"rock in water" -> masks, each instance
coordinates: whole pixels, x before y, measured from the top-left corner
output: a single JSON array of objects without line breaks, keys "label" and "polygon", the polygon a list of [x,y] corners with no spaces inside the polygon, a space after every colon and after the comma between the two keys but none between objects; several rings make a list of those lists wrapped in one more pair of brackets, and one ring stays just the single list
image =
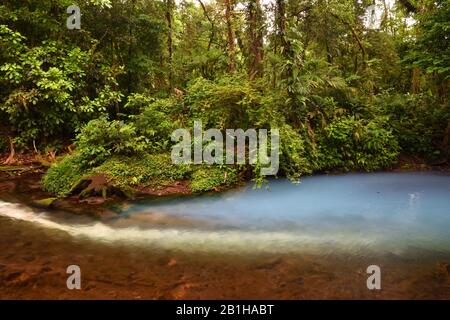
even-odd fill
[{"label": "rock in water", "polygon": [[44,199],[38,200],[33,201],[33,204],[39,207],[46,208],[48,208],[52,206],[53,204],[58,198],[48,198]]}]

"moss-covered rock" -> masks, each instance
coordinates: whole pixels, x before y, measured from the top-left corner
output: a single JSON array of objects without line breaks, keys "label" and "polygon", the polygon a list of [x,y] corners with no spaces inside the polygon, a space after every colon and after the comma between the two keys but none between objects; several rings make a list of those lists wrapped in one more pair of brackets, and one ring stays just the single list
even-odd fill
[{"label": "moss-covered rock", "polygon": [[93,173],[104,174],[109,177],[112,185],[121,188],[125,188],[138,186],[149,187],[163,187],[175,181],[186,179],[192,170],[188,165],[177,165],[173,164],[169,154],[165,154],[153,155],[146,154],[132,157],[122,156],[115,156],[106,161],[101,165],[93,169]]},{"label": "moss-covered rock", "polygon": [[68,155],[49,168],[43,179],[43,185],[45,190],[59,196],[65,196],[69,195],[72,190],[74,185],[81,180],[84,175],[88,175],[90,171],[83,167],[79,158],[77,155]]},{"label": "moss-covered rock", "polygon": [[54,202],[58,200],[58,198],[45,198],[47,199],[36,200],[32,203],[36,206],[44,208],[48,208],[52,206]]},{"label": "moss-covered rock", "polygon": [[162,188],[173,183],[175,181],[188,179],[192,169],[186,165],[177,165],[173,164],[169,154],[152,155],[144,154],[133,156],[114,156],[104,162],[100,165],[94,168],[87,168],[83,165],[81,160],[78,155],[71,155],[67,156],[52,166],[43,178],[43,183],[45,190],[59,196],[66,196],[71,194],[75,194],[83,196],[99,195],[105,197],[114,193],[119,193],[132,198],[135,188],[140,187]]},{"label": "moss-covered rock", "polygon": [[44,177],[43,182],[45,190],[59,196],[78,195],[82,197],[97,196],[106,197],[117,193],[132,198],[136,191],[149,190],[161,190],[169,187],[173,190],[181,189],[173,186],[178,181],[186,181],[182,188],[184,194],[186,189],[196,192],[202,192],[216,190],[236,184],[238,180],[237,171],[231,166],[209,166],[205,165],[195,166],[173,164],[170,154],[160,154],[156,155],[146,154],[131,156],[114,156],[94,168],[83,167],[81,159],[76,155],[68,155],[50,168]]}]

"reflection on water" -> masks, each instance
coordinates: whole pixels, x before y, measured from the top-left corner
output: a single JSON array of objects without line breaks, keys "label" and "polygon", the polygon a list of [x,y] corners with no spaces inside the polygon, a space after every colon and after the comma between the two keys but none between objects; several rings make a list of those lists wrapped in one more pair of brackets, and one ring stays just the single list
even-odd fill
[{"label": "reflection on water", "polygon": [[342,251],[357,256],[367,256],[380,253],[401,256],[412,255],[450,256],[450,176],[431,173],[377,173],[373,174],[354,174],[334,176],[317,176],[303,178],[301,184],[296,185],[284,180],[271,180],[270,189],[253,190],[251,186],[223,193],[198,196],[147,200],[131,204],[116,217],[101,221],[83,220],[56,212],[35,212],[16,204],[0,202],[0,215],[20,220],[30,221],[40,227],[61,230],[74,237],[87,238],[109,243],[116,243],[153,248],[208,251],[215,250],[234,252],[310,252],[326,254]]}]

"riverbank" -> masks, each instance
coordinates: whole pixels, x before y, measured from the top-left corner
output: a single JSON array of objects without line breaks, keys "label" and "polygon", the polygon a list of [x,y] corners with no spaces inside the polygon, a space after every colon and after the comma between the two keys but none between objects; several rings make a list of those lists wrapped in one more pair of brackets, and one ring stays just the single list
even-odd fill
[{"label": "riverbank", "polygon": [[[128,201],[130,197],[120,192],[113,192],[103,197],[99,191],[96,195],[79,196],[81,195],[71,195],[64,197],[59,197],[49,192],[44,191],[42,183],[42,178],[49,167],[42,165],[33,155],[25,154],[17,154],[15,165],[0,166],[0,193],[14,201],[18,201],[36,207],[50,207],[56,209],[66,210],[78,214],[82,214],[88,212],[92,215],[102,215],[111,216],[115,213],[105,208],[114,204]],[[149,197],[176,196],[191,195],[193,192],[189,185],[189,181],[183,180],[176,180],[163,187],[150,187],[136,186],[130,193],[132,194],[131,198],[135,200]],[[422,158],[404,155],[400,155],[398,160],[395,165],[382,171],[391,172],[433,171],[450,172],[450,163],[446,162],[435,164],[428,163]],[[86,188],[97,189],[108,188],[108,182],[106,176],[97,176],[98,179],[91,181],[83,186]],[[236,187],[241,184],[233,184],[219,188],[215,188],[212,192],[217,192]],[[331,172],[317,173],[315,174],[339,174],[343,172],[336,170]],[[16,198],[18,194],[24,195],[20,199],[11,199],[13,192]],[[0,156],[0,161],[7,158],[6,153]]]}]

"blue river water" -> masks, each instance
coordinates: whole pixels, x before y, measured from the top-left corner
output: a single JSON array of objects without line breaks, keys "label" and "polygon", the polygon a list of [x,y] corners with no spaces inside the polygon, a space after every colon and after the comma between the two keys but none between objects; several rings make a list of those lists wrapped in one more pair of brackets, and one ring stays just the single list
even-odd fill
[{"label": "blue river water", "polygon": [[0,201],[0,215],[19,220],[24,220],[44,228],[62,231],[77,239],[85,238],[113,245],[117,244],[143,247],[152,250],[159,248],[170,250],[245,253],[269,252],[274,253],[310,253],[326,255],[341,252],[360,257],[383,254],[395,256],[450,257],[450,174],[434,172],[415,173],[379,173],[332,175],[319,175],[302,178],[300,185],[284,179],[271,180],[268,188],[254,189],[252,184],[225,192],[191,196],[154,198],[129,203],[118,210],[118,215],[101,220],[80,218],[44,210],[36,211],[20,205]]},{"label": "blue river water", "polygon": [[[180,198],[148,201],[136,203],[123,212],[122,216],[144,215],[149,212],[157,212],[207,223],[200,223],[198,228],[215,230],[266,233],[274,236],[283,234],[292,236],[278,239],[287,245],[298,236],[296,245],[320,244],[324,246],[329,245],[341,245],[360,250],[375,248],[392,252],[418,249],[446,253],[450,252],[450,174],[432,173],[380,173],[312,176],[302,178],[301,184],[294,184],[284,179],[270,181],[269,188],[255,189],[250,185],[239,189],[226,192]],[[260,238],[269,241],[270,236]]]}]

